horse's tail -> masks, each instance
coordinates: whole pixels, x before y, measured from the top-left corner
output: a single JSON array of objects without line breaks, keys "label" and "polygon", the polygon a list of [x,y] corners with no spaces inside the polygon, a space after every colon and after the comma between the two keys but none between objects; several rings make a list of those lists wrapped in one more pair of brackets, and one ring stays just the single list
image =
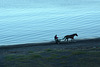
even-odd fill
[{"label": "horse's tail", "polygon": [[66,38],[65,36],[63,39],[62,37],[62,40]]}]

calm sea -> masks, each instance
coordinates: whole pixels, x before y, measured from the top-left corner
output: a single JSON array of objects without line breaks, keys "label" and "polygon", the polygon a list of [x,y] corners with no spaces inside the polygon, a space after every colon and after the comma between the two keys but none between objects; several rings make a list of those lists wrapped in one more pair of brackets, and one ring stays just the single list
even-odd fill
[{"label": "calm sea", "polygon": [[[43,6],[38,8],[37,7],[31,8],[33,7],[29,8],[30,7],[25,8],[24,6],[21,8],[8,7],[4,8],[0,8],[0,45],[11,45],[18,44],[31,43],[48,42],[53,41],[56,34],[58,35],[59,39],[62,39],[65,35],[69,35],[75,33],[76,33],[80,36],[76,37],[75,38],[75,39],[79,39],[92,38],[100,37],[100,5],[100,1],[96,1],[96,2],[88,0],[91,3],[85,3],[77,4],[77,2],[73,2],[73,4],[70,3],[70,5],[64,5],[58,6],[56,2],[56,4],[54,8],[53,6],[49,7],[50,5],[51,4],[47,4]],[[49,5],[48,7],[44,7],[47,5]],[[54,2],[49,2],[52,3]],[[64,0],[61,3],[63,2]],[[60,1],[59,2],[60,4]]]}]

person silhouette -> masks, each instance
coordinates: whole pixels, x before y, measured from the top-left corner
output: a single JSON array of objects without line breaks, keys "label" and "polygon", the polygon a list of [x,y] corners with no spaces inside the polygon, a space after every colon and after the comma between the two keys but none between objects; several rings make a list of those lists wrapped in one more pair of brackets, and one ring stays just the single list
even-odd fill
[{"label": "person silhouette", "polygon": [[54,37],[56,44],[59,44],[59,41],[57,35],[54,36]]}]

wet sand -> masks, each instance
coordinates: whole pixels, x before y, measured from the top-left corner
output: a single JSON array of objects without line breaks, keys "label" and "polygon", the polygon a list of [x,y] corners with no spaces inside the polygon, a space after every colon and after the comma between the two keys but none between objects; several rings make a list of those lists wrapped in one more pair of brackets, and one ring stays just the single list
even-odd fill
[{"label": "wet sand", "polygon": [[76,40],[76,42],[62,42],[59,44],[57,44],[54,42],[40,43],[34,43],[22,44],[14,45],[4,46],[0,46],[0,53],[4,53],[6,50],[6,52],[9,51],[25,51],[29,50],[38,51],[42,51],[42,50],[50,48],[51,49],[62,49],[66,48],[70,49],[79,48],[90,48],[95,47],[93,48],[98,47],[100,47],[100,38],[96,38],[94,39],[88,39],[80,40]]}]

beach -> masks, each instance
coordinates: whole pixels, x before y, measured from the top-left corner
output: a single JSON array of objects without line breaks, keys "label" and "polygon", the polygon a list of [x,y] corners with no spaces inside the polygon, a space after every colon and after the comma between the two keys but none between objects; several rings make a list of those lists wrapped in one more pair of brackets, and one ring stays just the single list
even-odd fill
[{"label": "beach", "polygon": [[[86,59],[86,58],[90,58],[91,57],[90,61],[91,60],[91,63],[93,63],[94,65],[97,65],[97,66],[93,66],[93,65],[92,66],[91,65],[90,66],[88,65],[89,63],[85,65],[88,65],[88,66],[85,67],[99,67],[100,66],[99,62],[100,62],[100,38],[94,38],[94,39],[83,39],[83,40],[77,40],[75,42],[72,42],[70,41],[70,42],[60,42],[60,44],[56,44],[55,42],[46,42],[46,43],[27,43],[27,44],[9,45],[9,46],[0,46],[0,67],[77,67],[78,63],[80,66],[79,67],[81,66],[81,67],[84,67],[84,65],[85,63],[83,63],[84,62],[88,60],[84,60],[84,57]],[[83,62],[82,62],[82,59],[81,61],[83,64],[81,64],[77,60],[80,59],[80,58],[83,59]],[[53,58],[50,56],[53,55]],[[91,58],[95,57],[94,59]],[[70,59],[68,59],[68,56]],[[92,54],[90,52],[92,52]],[[93,55],[95,55],[95,56],[93,56]],[[67,60],[67,62],[65,62]],[[59,61],[58,63],[57,61]],[[95,63],[94,61],[96,61]],[[75,53],[76,50],[76,53]],[[62,59],[61,59],[62,56]],[[74,61],[73,58],[74,58]],[[97,60],[98,57],[98,60]],[[76,54],[74,55],[74,54]],[[96,54],[98,54],[96,55]],[[20,58],[18,59],[18,58]],[[65,60],[65,59],[67,59]],[[93,62],[92,61],[93,60]],[[87,53],[88,52],[88,53]],[[74,53],[74,54],[73,53]],[[94,54],[93,53],[94,53]],[[72,55],[73,54],[73,55]],[[93,55],[92,54],[93,54]],[[71,56],[70,55],[71,55]],[[92,55],[92,56],[91,55]],[[70,56],[70,57],[69,56]],[[50,59],[51,58],[51,59]],[[92,59],[92,60],[91,60]],[[72,61],[71,60],[72,60]],[[72,64],[73,63],[73,64]],[[72,65],[71,64],[72,64]]]},{"label": "beach", "polygon": [[[50,0],[5,0],[7,1],[1,0],[0,3],[0,67],[100,67],[100,19],[100,1],[98,0]],[[71,38],[74,39],[76,40],[71,41],[71,39],[67,42],[68,41],[64,41],[64,37],[67,36],[69,37],[66,38],[70,38],[70,35],[74,34],[74,36],[76,32],[78,34],[74,37],[76,38],[72,37]],[[58,44],[55,43],[54,36],[57,35],[59,41],[60,40],[62,41]]]}]

